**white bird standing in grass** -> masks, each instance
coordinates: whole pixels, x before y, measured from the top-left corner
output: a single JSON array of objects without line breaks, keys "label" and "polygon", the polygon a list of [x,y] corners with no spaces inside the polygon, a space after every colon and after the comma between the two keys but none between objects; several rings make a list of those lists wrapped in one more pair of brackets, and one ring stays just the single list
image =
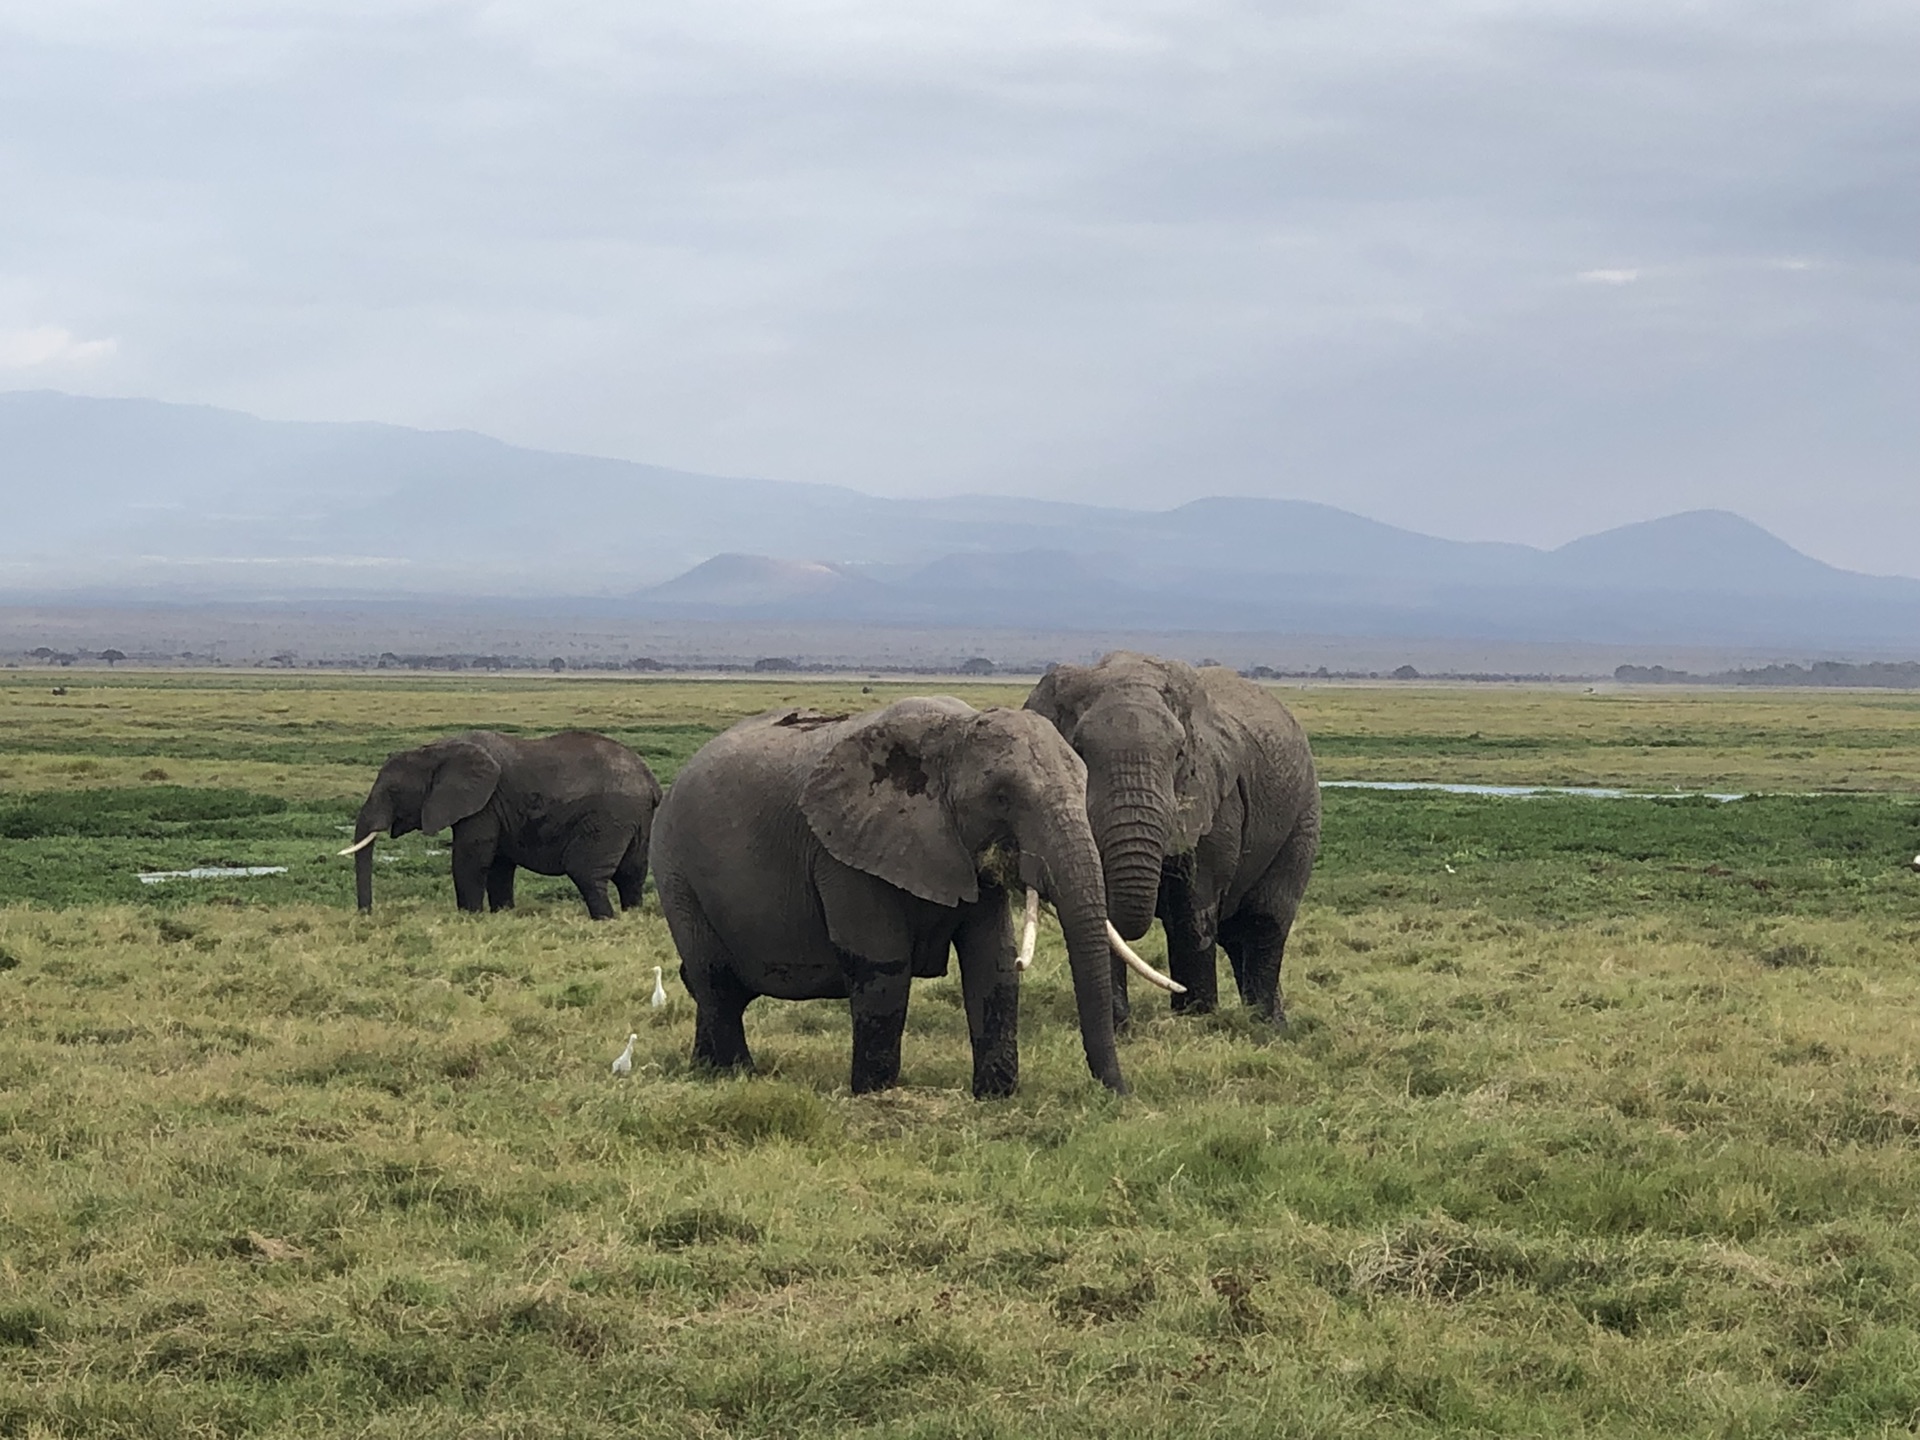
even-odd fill
[{"label": "white bird standing in grass", "polygon": [[655,981],[650,1003],[653,1009],[663,1008],[667,1002],[667,995],[663,982],[663,972],[661,966],[654,967]]},{"label": "white bird standing in grass", "polygon": [[637,1040],[637,1033],[630,1033],[624,1049],[612,1062],[611,1071],[616,1076],[625,1076],[631,1073],[633,1048]]}]

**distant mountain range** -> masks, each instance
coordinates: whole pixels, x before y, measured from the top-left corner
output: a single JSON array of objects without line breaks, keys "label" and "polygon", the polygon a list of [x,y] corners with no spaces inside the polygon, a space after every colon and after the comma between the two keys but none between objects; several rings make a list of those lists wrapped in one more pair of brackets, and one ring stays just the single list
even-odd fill
[{"label": "distant mountain range", "polygon": [[1558,641],[1796,646],[1810,651],[1920,649],[1920,580],[1862,575],[1822,564],[1733,513],[1703,510],[1618,528],[1553,549],[1442,540],[1306,501],[1210,497],[1162,513],[994,496],[895,501],[832,486],[705,476],[626,462],[522,449],[470,432],[427,432],[383,425],[271,422],[207,407],[17,391],[0,395],[0,595],[129,599],[367,596],[576,597],[598,611],[691,618],[1226,631]]}]

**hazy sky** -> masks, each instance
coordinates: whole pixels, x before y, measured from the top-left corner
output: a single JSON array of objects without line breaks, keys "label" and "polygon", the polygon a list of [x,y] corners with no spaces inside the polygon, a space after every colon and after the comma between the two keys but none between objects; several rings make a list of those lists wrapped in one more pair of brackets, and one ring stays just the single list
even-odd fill
[{"label": "hazy sky", "polygon": [[1555,543],[1608,525],[1702,505],[1737,509],[1828,561],[1920,575],[1920,6],[1909,0],[1726,4],[1715,0],[1354,0],[1309,4],[1215,0],[707,0],[670,7],[622,0],[0,0],[0,384],[225,404],[275,418],[381,419],[715,472],[838,482],[886,494],[1004,491],[1162,506],[1211,492],[1310,497],[1446,536]]}]

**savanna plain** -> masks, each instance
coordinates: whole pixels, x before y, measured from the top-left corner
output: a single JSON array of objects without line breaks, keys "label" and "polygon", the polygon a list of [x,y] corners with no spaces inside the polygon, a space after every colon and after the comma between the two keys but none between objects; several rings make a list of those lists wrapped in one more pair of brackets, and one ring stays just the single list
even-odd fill
[{"label": "savanna plain", "polygon": [[[523,875],[516,912],[473,918],[453,910],[443,836],[381,843],[376,912],[357,916],[340,844],[384,755],[457,728],[599,729],[638,748],[664,779],[727,722],[782,702],[857,709],[909,691],[882,683],[100,674],[0,674],[0,1436],[793,1436],[1896,1435],[1920,1429],[1920,884],[1920,699],[1905,695],[1394,687],[1286,689],[1328,779],[1616,785],[1663,798],[1501,797],[1329,788],[1323,853],[1286,962],[1291,1028],[1276,1037],[1237,1011],[1190,1019],[1142,999],[1122,1054],[1135,1094],[1115,1100],[1086,1076],[1057,931],[1047,935],[1022,997],[1022,1088],[1011,1101],[974,1103],[957,979],[918,982],[896,1092],[850,1098],[845,1006],[759,1002],[747,1015],[760,1073],[718,1080],[689,1069],[692,1014],[656,904],[595,926],[566,882]],[[139,871],[284,865],[281,876],[141,884]],[[1023,686],[943,686],[978,703],[1019,703]],[[608,1074],[629,1029],[641,1035],[630,1079]],[[654,965],[667,967],[671,1003],[650,1009]]]}]

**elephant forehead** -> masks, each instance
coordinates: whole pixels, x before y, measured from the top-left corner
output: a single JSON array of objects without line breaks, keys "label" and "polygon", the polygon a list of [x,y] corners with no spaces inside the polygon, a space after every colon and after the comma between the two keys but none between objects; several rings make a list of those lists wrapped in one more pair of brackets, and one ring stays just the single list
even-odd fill
[{"label": "elephant forehead", "polygon": [[976,726],[968,750],[988,764],[999,766],[1018,774],[1063,778],[1077,786],[1085,786],[1085,764],[1048,720],[1029,711],[1006,711],[996,724]]},{"label": "elephant forehead", "polygon": [[1019,753],[1023,759],[1046,753],[1061,742],[1061,737],[1050,721],[1032,711],[1005,707],[997,707],[980,712],[970,729],[969,744],[976,746],[1000,746]]},{"label": "elephant forehead", "polygon": [[389,757],[380,770],[377,780],[390,786],[410,781],[422,781],[430,773],[437,757],[420,750],[397,753]]},{"label": "elephant forehead", "polygon": [[1131,686],[1103,694],[1084,714],[1076,738],[1102,743],[1148,748],[1177,745],[1184,734],[1183,727],[1159,690],[1146,686]]},{"label": "elephant forehead", "polygon": [[1158,687],[1174,676],[1193,676],[1196,672],[1183,661],[1132,651],[1123,650],[1106,653],[1089,671],[1105,684],[1123,683],[1129,680]]},{"label": "elephant forehead", "polygon": [[968,719],[980,713],[964,701],[952,696],[925,696],[902,699],[890,705],[854,718],[854,725],[861,726],[877,722],[936,730],[956,720]]}]

